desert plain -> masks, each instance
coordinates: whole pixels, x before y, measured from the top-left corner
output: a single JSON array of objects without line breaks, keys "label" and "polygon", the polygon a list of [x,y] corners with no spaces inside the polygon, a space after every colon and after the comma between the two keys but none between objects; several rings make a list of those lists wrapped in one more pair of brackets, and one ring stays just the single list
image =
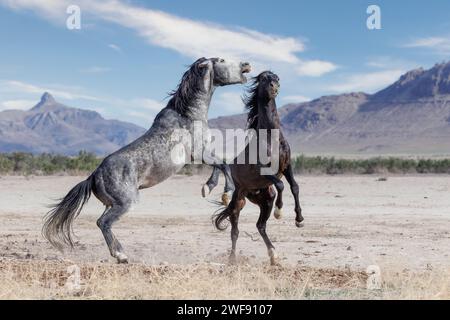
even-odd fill
[{"label": "desert plain", "polygon": [[[62,197],[85,176],[1,176],[0,183],[0,298],[9,299],[31,298],[46,299],[170,299],[174,298],[235,299],[448,299],[450,275],[450,175],[444,175],[340,175],[296,176],[300,186],[300,197],[305,219],[303,228],[295,228],[293,199],[287,186],[285,190],[283,216],[281,220],[269,218],[267,231],[279,254],[279,266],[270,266],[266,248],[255,226],[260,210],[249,201],[241,213],[237,265],[228,265],[228,253],[231,245],[229,229],[224,232],[215,230],[210,218],[220,207],[213,201],[221,198],[222,183],[205,199],[201,197],[201,187],[207,175],[177,175],[154,187],[140,192],[140,200],[126,216],[114,225],[113,230],[130,258],[130,265],[117,265],[110,256],[96,221],[103,211],[101,203],[93,196],[74,224],[76,247],[62,253],[53,248],[41,235],[42,219],[50,204]],[[74,276],[74,266],[80,273],[75,287],[67,284]]]}]

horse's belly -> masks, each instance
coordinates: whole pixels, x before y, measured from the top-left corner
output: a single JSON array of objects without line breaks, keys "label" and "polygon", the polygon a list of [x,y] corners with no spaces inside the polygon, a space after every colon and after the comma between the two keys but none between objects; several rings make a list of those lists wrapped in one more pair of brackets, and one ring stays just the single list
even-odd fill
[{"label": "horse's belly", "polygon": [[139,188],[139,189],[143,189],[152,187],[153,186],[158,184],[164,180],[158,180],[151,177],[147,177],[140,183]]},{"label": "horse's belly", "polygon": [[146,172],[143,176],[141,180],[139,185],[139,189],[149,188],[160,183],[164,181],[173,175],[180,170],[184,166],[170,165],[170,166],[166,164],[165,166],[158,166],[154,167]]}]

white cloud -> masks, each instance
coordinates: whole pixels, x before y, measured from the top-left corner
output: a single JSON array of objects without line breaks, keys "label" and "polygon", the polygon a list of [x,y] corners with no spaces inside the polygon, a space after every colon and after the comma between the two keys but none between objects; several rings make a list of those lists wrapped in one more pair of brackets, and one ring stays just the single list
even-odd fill
[{"label": "white cloud", "polygon": [[71,1],[51,0],[0,0],[0,4],[2,4],[14,10],[23,10],[25,9],[39,14],[45,17],[54,21],[61,22],[65,21],[67,17],[66,12],[67,7]]},{"label": "white cloud", "polygon": [[0,102],[0,110],[6,110],[13,109],[26,110],[32,108],[36,103],[36,101],[32,100],[27,100],[22,99],[18,100],[9,100]]},{"label": "white cloud", "polygon": [[102,113],[107,115],[111,118],[119,119],[125,121],[129,121],[137,124],[143,127],[148,127],[151,123],[156,115],[166,106],[166,102],[148,98],[135,98],[127,99],[111,97],[105,98],[105,105],[106,107]]},{"label": "white cloud", "polygon": [[100,98],[80,93],[78,90],[73,89],[70,91],[66,89],[62,89],[55,86],[49,86],[43,87],[20,81],[12,80],[6,80],[0,81],[1,87],[2,85],[1,91],[5,92],[13,92],[25,94],[37,94],[41,95],[45,92],[49,92],[56,97],[69,100],[81,99],[95,101],[103,101]]},{"label": "white cloud", "polygon": [[154,116],[144,113],[145,112],[135,111],[130,111],[126,114],[132,117],[140,119],[140,121],[144,121],[149,122],[153,121]]},{"label": "white cloud", "polygon": [[[77,1],[83,12],[106,21],[112,22],[135,31],[149,43],[153,45],[173,50],[191,58],[219,56],[238,60],[243,59],[261,63],[267,66],[277,63],[292,65],[300,75],[311,76],[319,76],[335,70],[336,66],[331,62],[315,60],[301,60],[296,54],[305,50],[305,45],[300,39],[269,34],[243,28],[232,28],[212,23],[184,18],[160,11],[135,6],[123,1],[113,0],[103,1],[81,0]],[[49,1],[27,0],[0,0],[4,5],[16,9],[28,9],[53,19],[59,19],[61,15],[61,7],[71,4],[71,0]],[[57,2],[58,9],[53,8]],[[113,50],[115,45],[109,45]]]},{"label": "white cloud", "polygon": [[118,53],[122,52],[121,46],[120,48],[118,45],[114,44],[108,44],[108,47],[115,51],[120,52]]},{"label": "white cloud", "polygon": [[311,98],[300,95],[290,95],[282,98],[282,100],[286,102],[297,103],[306,102],[311,101]]},{"label": "white cloud", "polygon": [[318,60],[310,60],[312,61],[307,61],[301,62],[297,68],[297,73],[302,76],[309,76],[318,77],[330,72],[331,72],[337,69],[336,65],[330,62]]},{"label": "white cloud", "polygon": [[450,37],[427,37],[423,38],[419,38],[412,41],[404,45],[404,47],[411,48],[423,48],[432,50],[439,54],[449,54],[450,52]]},{"label": "white cloud", "polygon": [[106,108],[98,107],[89,107],[89,110],[95,111],[100,114],[105,115],[105,114],[109,114],[108,110]]},{"label": "white cloud", "polygon": [[214,112],[220,112],[220,113],[224,112],[228,114],[235,114],[244,112],[244,103],[243,105],[241,94],[234,92],[223,92],[213,97],[211,104],[210,110],[214,109]]},{"label": "white cloud", "polygon": [[389,85],[398,80],[401,75],[405,72],[405,70],[396,69],[392,70],[387,70],[376,72],[368,73],[354,74],[349,76],[338,84],[330,86],[330,90],[337,92],[347,92],[362,91],[372,93]]},{"label": "white cloud", "polygon": [[93,1],[89,3],[90,9],[103,19],[134,30],[151,44],[171,49],[194,58],[201,56],[220,56],[238,59],[242,57],[257,58],[267,61],[277,61],[291,63],[295,63],[299,61],[295,54],[304,50],[303,43],[294,38],[263,34],[256,31],[245,29],[232,29],[206,22],[200,22],[157,11],[134,6],[118,1]]},{"label": "white cloud", "polygon": [[406,63],[402,60],[397,59],[387,56],[374,56],[376,57],[371,57],[367,60],[366,65],[367,66],[372,68],[381,69],[388,69],[393,67],[394,66],[402,65],[402,66]]},{"label": "white cloud", "polygon": [[413,61],[401,58],[398,58],[390,56],[373,56],[368,58],[365,64],[366,66],[378,71],[397,70],[410,70],[421,67],[419,66],[421,65]]},{"label": "white cloud", "polygon": [[166,106],[166,103],[158,101],[153,99],[145,98],[137,98],[132,100],[131,99],[131,104],[135,107],[142,109],[149,110],[147,111],[152,111],[153,113],[158,112]]},{"label": "white cloud", "polygon": [[111,69],[109,68],[97,66],[94,66],[80,70],[80,72],[85,73],[95,74],[104,73],[111,71]]}]

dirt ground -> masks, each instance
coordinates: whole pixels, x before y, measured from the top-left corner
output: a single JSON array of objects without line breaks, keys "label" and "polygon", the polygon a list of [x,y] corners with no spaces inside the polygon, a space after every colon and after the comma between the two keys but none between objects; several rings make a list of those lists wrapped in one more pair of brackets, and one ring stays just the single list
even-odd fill
[{"label": "dirt ground", "polygon": [[[389,266],[410,270],[425,270],[450,267],[450,176],[389,176],[385,182],[377,176],[300,176],[296,178],[301,186],[301,201],[305,219],[304,228],[298,229],[294,224],[293,199],[287,187],[285,197],[284,216],[282,220],[269,219],[268,234],[273,241],[283,266],[364,270],[370,265]],[[230,242],[229,230],[220,233],[212,227],[211,216],[218,206],[200,197],[200,189],[205,176],[175,176],[154,188],[141,191],[139,203],[114,228],[132,262],[150,265],[170,264],[185,265],[203,263],[226,263]],[[52,200],[61,197],[83,177],[52,176],[48,177],[0,177],[0,259],[47,261],[67,260],[77,263],[113,262],[95,222],[104,209],[99,201],[93,196],[73,227],[78,241],[75,250],[61,254],[50,246],[40,235],[43,216]],[[249,202],[241,214],[238,250],[241,263],[252,264],[268,263],[266,248],[255,227],[258,216],[258,208]],[[209,200],[219,200],[221,187],[210,195]]]}]

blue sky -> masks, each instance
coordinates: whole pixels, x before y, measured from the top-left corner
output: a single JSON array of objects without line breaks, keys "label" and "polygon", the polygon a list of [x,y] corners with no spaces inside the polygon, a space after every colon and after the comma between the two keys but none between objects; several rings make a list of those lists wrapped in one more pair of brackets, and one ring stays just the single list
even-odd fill
[{"label": "blue sky", "polygon": [[[354,91],[374,92],[393,82],[405,71],[422,66],[426,68],[448,59],[450,52],[450,2],[443,0],[421,1],[367,1],[363,0],[329,1],[320,0],[310,1],[229,1],[194,0],[190,1],[48,0],[0,0],[0,110],[13,108],[28,109],[34,105],[45,90],[49,91],[60,101],[71,106],[97,110],[107,118],[115,118],[136,123],[148,128],[154,116],[166,103],[165,97],[177,84],[187,65],[200,56],[217,56],[250,61],[254,66],[254,73],[270,68],[280,75],[282,85],[278,105],[312,99],[323,95]],[[243,110],[239,99],[245,87],[235,86],[217,89],[210,110],[210,117],[233,114]],[[66,29],[66,7],[76,3],[81,9],[81,30]],[[366,26],[367,6],[377,4],[381,10],[382,30],[369,30]]]}]

